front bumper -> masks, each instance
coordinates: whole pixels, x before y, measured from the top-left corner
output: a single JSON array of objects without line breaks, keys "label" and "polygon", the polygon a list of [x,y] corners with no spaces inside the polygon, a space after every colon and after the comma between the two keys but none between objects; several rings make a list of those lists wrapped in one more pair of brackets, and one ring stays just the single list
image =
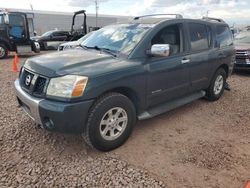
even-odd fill
[{"label": "front bumper", "polygon": [[23,91],[21,87],[18,78],[15,82],[15,87],[17,99],[19,104],[22,108],[35,122],[43,127],[48,130],[53,131],[65,132],[76,133],[81,133],[84,129],[84,125],[86,121],[88,116],[88,112],[90,108],[93,103],[93,100],[78,102],[70,103],[53,101],[45,99],[36,98],[30,95]]},{"label": "front bumper", "polygon": [[250,70],[250,64],[244,64],[236,63],[234,67],[235,70]]}]

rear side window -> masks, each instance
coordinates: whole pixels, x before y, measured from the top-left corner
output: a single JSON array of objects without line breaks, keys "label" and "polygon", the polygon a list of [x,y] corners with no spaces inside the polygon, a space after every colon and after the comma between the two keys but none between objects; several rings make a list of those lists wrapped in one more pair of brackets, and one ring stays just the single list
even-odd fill
[{"label": "rear side window", "polygon": [[63,36],[61,37],[68,35],[64,32],[56,32],[52,35],[57,36]]},{"label": "rear side window", "polygon": [[189,23],[189,31],[190,35],[191,49],[193,51],[198,51],[208,49],[210,45],[211,36],[209,34],[207,30],[207,26],[203,24],[193,23]]},{"label": "rear side window", "polygon": [[231,46],[229,45],[233,44],[232,34],[230,30],[227,26],[217,26],[216,29],[216,33],[217,43],[220,47]]}]

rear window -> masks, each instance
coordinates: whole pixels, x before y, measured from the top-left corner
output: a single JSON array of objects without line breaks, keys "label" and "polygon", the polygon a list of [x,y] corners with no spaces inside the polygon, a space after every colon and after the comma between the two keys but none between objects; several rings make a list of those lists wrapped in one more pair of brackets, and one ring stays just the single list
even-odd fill
[{"label": "rear window", "polygon": [[191,50],[193,51],[197,51],[204,50],[209,48],[210,44],[211,37],[207,30],[207,26],[203,24],[193,23],[189,23],[189,30],[191,46]]},{"label": "rear window", "polygon": [[233,44],[232,34],[230,30],[227,26],[217,26],[216,28],[216,32],[217,44],[221,47],[229,46]]}]

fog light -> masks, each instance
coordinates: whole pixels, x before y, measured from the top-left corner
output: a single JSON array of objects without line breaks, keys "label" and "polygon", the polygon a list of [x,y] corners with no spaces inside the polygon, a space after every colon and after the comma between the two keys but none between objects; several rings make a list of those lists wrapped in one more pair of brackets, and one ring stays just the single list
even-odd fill
[{"label": "fog light", "polygon": [[54,123],[50,118],[46,117],[44,119],[45,128],[49,129],[53,129],[54,127]]}]

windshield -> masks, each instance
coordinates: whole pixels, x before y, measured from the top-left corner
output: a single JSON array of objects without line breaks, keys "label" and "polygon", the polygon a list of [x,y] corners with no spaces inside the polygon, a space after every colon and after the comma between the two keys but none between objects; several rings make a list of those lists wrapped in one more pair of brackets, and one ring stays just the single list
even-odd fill
[{"label": "windshield", "polygon": [[145,34],[152,26],[153,25],[135,24],[118,24],[120,25],[115,25],[107,26],[101,29],[96,31],[92,34],[87,39],[83,41],[81,45],[86,47],[89,48],[93,48],[97,47],[103,49],[108,49],[115,52],[120,53],[129,54],[139,42]]},{"label": "windshield", "polygon": [[78,40],[79,43],[81,43],[86,39],[93,33],[91,32],[85,35],[79,39]]},{"label": "windshield", "polygon": [[233,42],[238,43],[249,43],[250,45],[250,32],[246,33],[241,33],[235,37],[235,41]]},{"label": "windshield", "polygon": [[55,31],[48,31],[43,34],[41,35],[44,36],[49,36]]}]

